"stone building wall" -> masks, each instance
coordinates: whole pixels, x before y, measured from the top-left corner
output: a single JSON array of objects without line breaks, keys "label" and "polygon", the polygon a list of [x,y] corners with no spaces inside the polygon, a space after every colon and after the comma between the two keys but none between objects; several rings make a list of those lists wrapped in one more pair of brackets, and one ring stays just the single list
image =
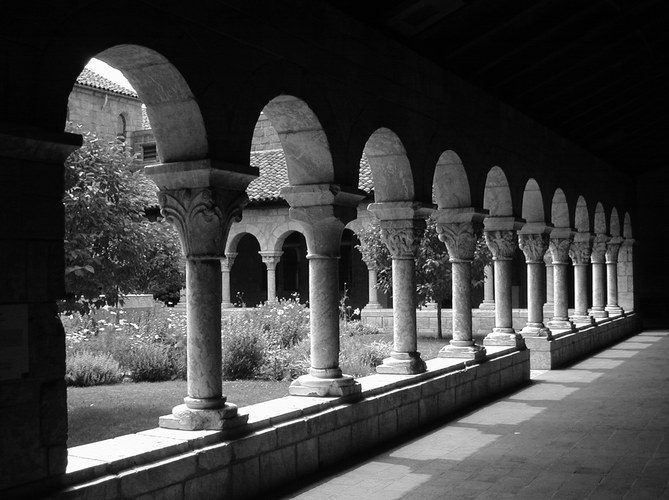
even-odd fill
[{"label": "stone building wall", "polygon": [[78,85],[75,85],[68,99],[68,120],[76,124],[81,124],[105,140],[112,140],[116,138],[121,129],[119,117],[122,115],[125,119],[126,134],[132,131],[142,130],[142,122],[141,101],[136,98],[120,95]]}]

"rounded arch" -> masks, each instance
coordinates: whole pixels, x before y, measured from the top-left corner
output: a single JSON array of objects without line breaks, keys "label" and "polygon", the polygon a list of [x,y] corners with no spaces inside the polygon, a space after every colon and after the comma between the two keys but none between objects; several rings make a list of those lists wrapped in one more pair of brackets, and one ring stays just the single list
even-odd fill
[{"label": "rounded arch", "polygon": [[280,95],[269,101],[263,109],[277,133],[285,156],[290,185],[304,185],[334,182],[335,178],[332,158],[328,139],[319,120],[314,112],[303,100],[291,95]]},{"label": "rounded arch", "polygon": [[621,236],[621,231],[620,220],[617,209],[613,207],[611,212],[610,219],[610,235],[613,237],[617,237]]},{"label": "rounded arch", "polygon": [[632,225],[631,218],[629,214],[629,212],[626,212],[624,216],[623,227],[623,237],[627,239],[632,239],[633,237]]},{"label": "rounded arch", "polygon": [[271,245],[274,247],[270,249],[276,252],[280,252],[286,239],[294,233],[300,233],[304,238],[305,232],[303,226],[297,221],[289,220],[277,225],[272,232],[271,237]]},{"label": "rounded arch", "polygon": [[561,188],[557,188],[552,199],[551,208],[551,222],[556,227],[566,228],[570,227],[569,209],[566,197],[564,192]]},{"label": "rounded arch", "polygon": [[234,223],[229,232],[225,250],[225,255],[237,253],[239,243],[244,237],[249,236],[253,237],[258,244],[259,248],[263,249],[261,245],[262,236],[253,225],[245,225],[245,227],[240,229],[236,229]]},{"label": "rounded arch", "polygon": [[490,216],[513,216],[513,210],[511,193],[507,178],[503,170],[497,166],[493,166],[487,174],[484,192],[483,204],[483,208],[488,210]]},{"label": "rounded arch", "polygon": [[584,197],[580,195],[577,200],[575,211],[575,227],[578,232],[590,232],[590,219],[586,201]]},{"label": "rounded arch", "polygon": [[97,54],[96,58],[121,71],[136,91],[140,99],[146,106],[147,112],[157,144],[158,156],[161,162],[171,162],[203,159],[208,156],[208,146],[206,130],[200,109],[188,84],[176,67],[163,55],[145,46],[123,44],[111,47]]},{"label": "rounded arch", "polygon": [[522,201],[522,218],[526,220],[527,223],[541,223],[545,222],[544,208],[543,199],[539,185],[534,178],[530,178],[525,185]]},{"label": "rounded arch", "polygon": [[433,186],[434,199],[439,209],[467,207],[471,206],[470,188],[468,178],[463,164],[459,156],[454,151],[448,150],[441,154],[437,162],[434,175]]},{"label": "rounded arch", "polygon": [[364,149],[371,171],[374,186],[375,202],[388,202],[413,200],[415,195],[413,177],[405,148],[401,140],[392,130],[385,128],[379,128],[370,136],[365,145]]},{"label": "rounded arch", "polygon": [[598,202],[595,209],[594,220],[594,229],[596,234],[606,234],[607,232],[606,217],[604,208],[601,202]]}]

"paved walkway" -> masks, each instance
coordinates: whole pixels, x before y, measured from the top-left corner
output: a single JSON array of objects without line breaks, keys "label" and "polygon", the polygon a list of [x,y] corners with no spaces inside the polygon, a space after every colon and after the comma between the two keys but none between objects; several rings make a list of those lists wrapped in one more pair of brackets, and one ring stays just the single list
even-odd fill
[{"label": "paved walkway", "polygon": [[499,400],[465,414],[392,447],[317,479],[311,484],[299,483],[292,492],[284,492],[280,498],[325,500],[330,499],[499,499],[617,499],[669,498],[669,330],[648,330],[566,369],[532,372],[533,383]]}]

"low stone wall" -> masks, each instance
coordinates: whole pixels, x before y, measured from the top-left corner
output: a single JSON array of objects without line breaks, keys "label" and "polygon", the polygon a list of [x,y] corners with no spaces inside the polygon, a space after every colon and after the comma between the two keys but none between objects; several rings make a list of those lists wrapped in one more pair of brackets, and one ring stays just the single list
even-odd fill
[{"label": "low stone wall", "polygon": [[531,353],[531,369],[553,369],[571,362],[623,339],[638,330],[640,320],[638,315],[632,312],[624,316],[620,316],[599,320],[597,325],[589,325],[581,327],[575,332],[561,333],[555,334],[552,340],[535,337],[525,337],[525,342]]},{"label": "low stone wall", "polygon": [[237,437],[226,436],[216,431],[180,431],[161,428],[69,449],[68,467],[63,490],[51,498],[87,498],[99,500],[121,498],[247,498],[272,489],[336,463],[490,397],[529,381],[530,371],[529,351],[498,347],[488,349],[487,359],[480,363],[451,359],[427,360],[428,372],[417,375],[373,375],[359,379],[362,389],[362,396],[354,401],[341,398],[320,398],[289,396],[240,409],[240,413],[249,415],[248,423]]}]

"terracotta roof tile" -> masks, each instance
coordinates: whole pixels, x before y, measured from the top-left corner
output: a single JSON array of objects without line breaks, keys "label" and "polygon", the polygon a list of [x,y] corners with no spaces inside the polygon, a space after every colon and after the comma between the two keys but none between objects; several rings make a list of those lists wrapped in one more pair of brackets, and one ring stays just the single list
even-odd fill
[{"label": "terracotta roof tile", "polygon": [[[250,153],[250,165],[259,169],[259,177],[251,182],[247,188],[247,194],[250,200],[254,202],[280,200],[280,189],[289,185],[285,157],[282,149],[277,150],[255,151]],[[373,189],[373,185],[371,171],[365,155],[363,154],[360,165],[359,188],[369,194]]]},{"label": "terracotta roof tile", "polygon": [[131,97],[138,98],[137,93],[133,90],[124,87],[86,68],[84,68],[80,75],[77,77],[76,84],[83,86],[99,89],[109,92]]}]

